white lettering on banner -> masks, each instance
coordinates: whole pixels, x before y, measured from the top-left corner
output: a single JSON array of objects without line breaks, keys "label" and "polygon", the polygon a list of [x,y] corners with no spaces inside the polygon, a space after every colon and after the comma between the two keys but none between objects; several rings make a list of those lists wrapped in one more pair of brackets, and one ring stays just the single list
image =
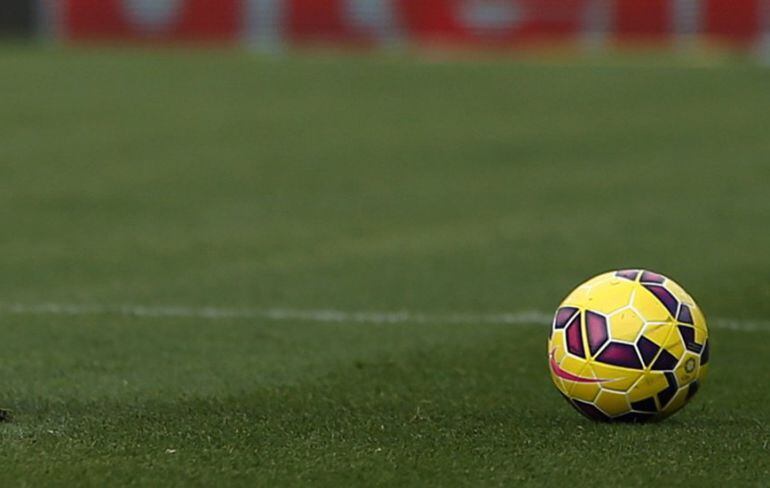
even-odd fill
[{"label": "white lettering on banner", "polygon": [[700,0],[673,0],[671,5],[672,19],[672,29],[678,36],[691,37],[696,35],[701,31],[702,15],[701,10],[702,6]]},{"label": "white lettering on banner", "polygon": [[759,57],[763,64],[770,65],[770,0],[762,0],[759,6],[760,22],[760,30],[761,30],[758,42],[757,50]]},{"label": "white lettering on banner", "polygon": [[459,4],[459,11],[457,17],[465,26],[472,30],[491,33],[509,30],[515,28],[518,24],[522,22],[522,10],[518,4],[509,0],[467,0]]},{"label": "white lettering on banner", "polygon": [[397,28],[397,24],[394,12],[394,1],[390,0],[347,0],[345,3],[345,14],[347,19],[352,23],[354,27],[363,31],[377,39],[391,39],[396,36]]},{"label": "white lettering on banner", "polygon": [[613,28],[612,23],[612,7],[609,0],[588,0],[583,10],[581,27],[582,35],[583,47],[589,51],[595,51],[604,48],[607,43],[607,39]]},{"label": "white lettering on banner", "polygon": [[177,21],[184,2],[183,0],[122,0],[122,8],[127,19],[134,25],[147,32],[154,33],[161,32],[167,29]]},{"label": "white lettering on banner", "polygon": [[246,9],[245,34],[245,39],[253,46],[268,51],[276,51],[280,49],[283,39],[283,31],[282,27],[286,21],[284,0],[245,0],[244,4]]},{"label": "white lettering on banner", "polygon": [[64,37],[65,25],[62,12],[63,8],[60,1],[54,0],[37,0],[36,4],[37,16],[37,25],[39,34],[48,38],[55,39]]}]

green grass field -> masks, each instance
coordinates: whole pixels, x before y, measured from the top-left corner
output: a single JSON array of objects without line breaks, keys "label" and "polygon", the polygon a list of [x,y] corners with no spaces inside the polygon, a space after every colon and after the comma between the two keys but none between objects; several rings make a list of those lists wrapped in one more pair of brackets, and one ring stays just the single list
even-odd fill
[{"label": "green grass field", "polygon": [[[567,64],[502,61],[429,63],[407,58],[342,56],[261,58],[245,53],[208,52],[74,51],[5,46],[0,53],[0,405],[13,410],[13,421],[0,425],[0,486],[486,486],[640,485],[651,486],[764,486],[770,478],[770,252],[770,71],[745,65],[700,67],[674,62],[576,62]],[[572,287],[600,271],[626,266],[654,268],[679,280],[696,298],[714,324],[711,374],[698,397],[676,417],[650,426],[592,424],[569,409],[549,382],[546,356],[547,323],[485,323],[474,315],[528,312],[550,313]],[[350,314],[357,311],[426,314],[420,319],[378,323]],[[328,318],[316,310],[349,312]]]}]

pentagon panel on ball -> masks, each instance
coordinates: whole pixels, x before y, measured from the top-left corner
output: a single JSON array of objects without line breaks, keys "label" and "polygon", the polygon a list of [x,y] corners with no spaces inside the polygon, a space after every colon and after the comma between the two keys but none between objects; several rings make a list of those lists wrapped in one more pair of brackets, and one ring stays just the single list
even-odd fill
[{"label": "pentagon panel on ball", "polygon": [[583,283],[567,296],[555,312],[548,341],[549,366],[554,384],[567,401],[579,412],[593,420],[627,422],[641,422],[668,417],[682,408],[698,391],[706,374],[710,357],[710,343],[704,315],[690,295],[680,286],[662,274],[643,269],[625,269],[599,275]]}]

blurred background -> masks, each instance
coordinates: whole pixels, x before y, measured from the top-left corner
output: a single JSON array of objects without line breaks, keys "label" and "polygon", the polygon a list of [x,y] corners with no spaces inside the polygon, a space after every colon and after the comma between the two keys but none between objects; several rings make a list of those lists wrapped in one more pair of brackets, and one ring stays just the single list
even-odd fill
[{"label": "blurred background", "polygon": [[403,44],[434,47],[519,49],[538,44],[568,44],[574,47],[593,49],[626,43],[642,43],[681,48],[691,43],[694,38],[745,52],[763,52],[770,30],[770,2],[765,0],[38,0],[5,0],[0,8],[0,32],[6,35],[27,36],[44,36],[61,41],[143,41],[160,42],[191,41],[242,44],[265,49],[274,49],[311,43],[374,47]]}]

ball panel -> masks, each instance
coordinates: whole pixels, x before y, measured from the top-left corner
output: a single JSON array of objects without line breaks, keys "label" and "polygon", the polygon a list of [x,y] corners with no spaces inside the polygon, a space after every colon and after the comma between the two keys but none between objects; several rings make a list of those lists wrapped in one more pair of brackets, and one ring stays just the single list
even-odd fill
[{"label": "ball panel", "polygon": [[633,369],[642,369],[642,363],[634,346],[628,344],[616,342],[611,342],[605,347],[597,357],[596,361],[607,364]]},{"label": "ball panel", "polygon": [[[579,399],[588,402],[594,402],[595,399],[601,388],[599,382],[573,382],[565,381],[568,390],[567,392],[570,397]],[[591,378],[591,372],[588,364],[584,364],[577,376],[584,378]]]},{"label": "ball panel", "polygon": [[619,270],[615,272],[615,276],[621,278],[626,279],[632,281],[636,281],[639,275],[639,270],[629,269],[624,270]]},{"label": "ball panel", "polygon": [[688,396],[689,386],[681,388],[677,390],[667,406],[661,411],[662,417],[667,417],[673,414],[682,408],[687,402]]},{"label": "ball panel", "polygon": [[688,386],[687,401],[689,401],[697,392],[699,387],[699,383],[697,380],[693,382]]},{"label": "ball panel", "polygon": [[644,284],[644,288],[654,295],[665,307],[671,317],[675,317],[677,314],[679,303],[677,299],[664,287],[660,285]]},{"label": "ball panel", "polygon": [[560,360],[556,360],[559,367],[563,370],[573,375],[579,375],[583,370],[586,365],[585,361],[581,359],[568,354],[564,354]]},{"label": "ball panel", "polygon": [[698,378],[699,383],[702,383],[703,381],[708,375],[709,366],[707,365],[703,365],[701,362],[701,365],[699,369],[699,373]]},{"label": "ball panel", "polygon": [[664,285],[668,290],[671,293],[676,297],[679,302],[686,304],[690,307],[696,305],[693,299],[679,284],[669,278]]},{"label": "ball panel", "polygon": [[666,280],[665,277],[657,273],[650,271],[646,270],[642,272],[640,280],[643,283],[663,284]]},{"label": "ball panel", "polygon": [[608,416],[598,409],[595,405],[577,400],[573,400],[573,403],[579,411],[587,417],[593,420],[600,421],[607,421],[609,420]]},{"label": "ball panel", "polygon": [[673,355],[665,349],[661,349],[657,358],[650,369],[657,371],[669,371],[673,370],[676,366],[678,359]]},{"label": "ball panel", "polygon": [[630,412],[630,406],[626,396],[624,393],[603,389],[599,393],[594,403],[598,408],[611,417],[616,417],[624,414]]},{"label": "ball panel", "polygon": [[656,323],[654,324],[647,324],[644,329],[642,336],[653,342],[660,347],[664,347],[672,330],[672,323]]},{"label": "ball panel", "polygon": [[640,412],[651,413],[657,413],[658,409],[656,401],[654,397],[650,397],[631,403],[631,408],[636,411]]},{"label": "ball panel", "polygon": [[686,350],[699,354],[702,350],[703,344],[696,340],[696,328],[684,325],[679,325],[677,329],[682,340],[685,346]]},{"label": "ball panel", "polygon": [[693,316],[694,322],[694,326],[698,329],[707,334],[706,320],[704,315],[698,306],[692,306],[691,309]]},{"label": "ball panel", "polygon": [[554,384],[559,392],[566,396],[568,393],[567,388],[567,384],[566,386],[561,378],[559,378],[552,370],[551,374],[551,378]]},{"label": "ball panel", "polygon": [[588,402],[593,402],[601,389],[600,388],[598,383],[573,383],[569,395],[574,398]]},{"label": "ball panel", "polygon": [[701,353],[701,359],[700,363],[702,366],[708,364],[708,363],[710,359],[710,341],[708,338],[704,344],[704,345],[703,349]]},{"label": "ball panel", "polygon": [[549,356],[553,353],[554,358],[562,358],[566,354],[565,349],[566,344],[563,330],[553,331],[551,338],[548,340],[547,351]]},{"label": "ball panel", "polygon": [[612,420],[618,422],[631,423],[645,423],[650,421],[654,419],[656,415],[637,412],[631,412],[617,418]]},{"label": "ball panel", "polygon": [[636,291],[633,296],[632,305],[636,312],[638,312],[646,322],[665,322],[670,320],[670,314],[664,305],[650,292],[642,287],[637,287]]},{"label": "ball panel", "polygon": [[699,359],[697,355],[691,352],[687,352],[683,357],[679,364],[676,368],[674,372],[677,378],[677,381],[680,386],[685,386],[692,382],[697,380],[699,373]]},{"label": "ball panel", "polygon": [[708,337],[708,332],[703,329],[696,327],[694,327],[695,335],[694,339],[695,343],[700,345],[701,347],[701,353],[703,348]]},{"label": "ball panel", "polygon": [[581,307],[585,303],[586,303],[590,288],[585,288],[581,286],[572,291],[562,302],[562,306]]},{"label": "ball panel", "polygon": [[593,286],[583,305],[587,309],[607,315],[627,306],[631,300],[631,295],[637,286],[634,282],[630,282],[626,280],[613,277],[610,279],[599,283]]},{"label": "ball panel", "polygon": [[[669,370],[674,368],[678,363],[681,357],[684,355],[685,349],[681,336],[677,327],[672,326],[666,342],[657,360],[653,365],[653,369],[664,370]],[[658,361],[662,361],[659,365]]]},{"label": "ball panel", "polygon": [[693,324],[693,319],[690,307],[686,304],[682,303],[680,307],[677,319],[679,322],[687,324]]},{"label": "ball panel", "polygon": [[612,272],[599,275],[583,283],[573,290],[563,301],[562,305],[567,306],[573,306],[582,307],[586,305],[589,296],[592,296],[594,288],[598,285],[607,281],[614,277]]},{"label": "ball panel", "polygon": [[637,344],[637,348],[639,352],[645,367],[649,367],[654,361],[656,359],[661,348],[656,344],[654,342],[643,336],[639,338]]},{"label": "ball panel", "polygon": [[554,317],[553,324],[553,329],[561,329],[565,327],[575,315],[578,311],[578,308],[574,307],[560,307],[557,311]]},{"label": "ball panel", "polygon": [[628,389],[628,398],[630,402],[636,402],[644,400],[648,398],[653,397],[659,392],[667,388],[668,384],[663,374],[651,372],[649,373],[645,373],[638,382]]},{"label": "ball panel", "polygon": [[630,307],[626,307],[612,314],[609,318],[610,328],[612,339],[625,341],[634,342],[641,332],[645,324],[644,320]]},{"label": "ball panel", "polygon": [[665,410],[672,399],[678,390],[678,385],[675,377],[672,372],[665,372],[664,375],[668,386],[658,393],[657,398],[662,410]]},{"label": "ball panel", "polygon": [[614,272],[607,272],[598,275],[588,280],[579,286],[586,288],[590,290],[598,285],[614,279],[615,277]]},{"label": "ball panel", "polygon": [[601,347],[605,344],[609,337],[606,318],[598,313],[591,311],[585,311],[585,326],[588,345],[591,355],[595,355]]},{"label": "ball panel", "polygon": [[565,329],[565,333],[567,349],[570,353],[581,358],[585,357],[585,352],[582,334],[582,327],[580,317],[578,314]]}]

